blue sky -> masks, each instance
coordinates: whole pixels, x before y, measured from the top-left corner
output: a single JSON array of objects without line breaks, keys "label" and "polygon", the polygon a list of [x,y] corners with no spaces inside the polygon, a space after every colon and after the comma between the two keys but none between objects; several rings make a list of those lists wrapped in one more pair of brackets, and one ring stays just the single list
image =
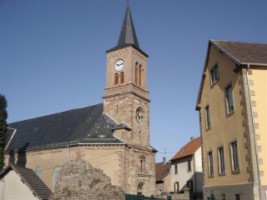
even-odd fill
[{"label": "blue sky", "polygon": [[[8,123],[95,104],[102,102],[105,84],[106,50],[115,46],[118,40],[126,5],[126,0],[0,0],[0,93],[6,96],[8,103]],[[201,1],[181,0],[130,0],[130,6],[137,35],[141,49],[149,55],[148,64],[148,80],[151,102],[150,106],[151,124],[151,144],[158,150],[157,161],[161,160],[164,155],[169,159],[192,137],[200,136],[199,130],[198,113],[194,110],[209,39],[219,40],[257,42],[267,43],[267,0],[226,0],[222,1],[206,0]]]}]

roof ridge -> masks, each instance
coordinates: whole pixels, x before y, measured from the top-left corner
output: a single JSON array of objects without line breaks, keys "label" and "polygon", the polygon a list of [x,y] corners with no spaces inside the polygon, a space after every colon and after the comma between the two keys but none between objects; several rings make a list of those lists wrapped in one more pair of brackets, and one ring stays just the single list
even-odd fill
[{"label": "roof ridge", "polygon": [[[33,117],[26,119],[22,120],[9,123],[7,124],[9,125],[13,125],[11,124],[17,123],[24,122],[32,120],[39,119],[46,117],[49,117],[50,116],[59,114],[69,112],[76,110],[87,108],[97,106],[103,105],[103,103],[97,103],[99,104],[95,104],[88,106],[81,107],[75,108],[70,109],[62,111],[52,113],[39,116],[35,117]],[[12,126],[8,127],[11,128],[12,128]]]},{"label": "roof ridge", "polygon": [[232,43],[247,44],[258,44],[267,45],[267,43],[260,42],[246,41],[239,41],[225,40],[216,40],[210,39],[209,41],[213,43],[216,42],[221,42]]}]

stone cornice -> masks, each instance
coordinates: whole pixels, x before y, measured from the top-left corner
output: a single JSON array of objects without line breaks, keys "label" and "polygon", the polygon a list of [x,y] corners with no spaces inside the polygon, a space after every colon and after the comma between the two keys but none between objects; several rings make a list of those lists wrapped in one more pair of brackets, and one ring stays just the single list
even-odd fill
[{"label": "stone cornice", "polygon": [[104,96],[103,98],[106,99],[111,98],[116,96],[120,96],[125,94],[129,94],[129,93],[137,96],[146,101],[150,102],[149,97],[149,93],[148,91],[141,89],[143,88],[138,87],[134,84],[133,83],[129,83],[129,84],[117,86],[118,87],[107,88],[105,89]]}]

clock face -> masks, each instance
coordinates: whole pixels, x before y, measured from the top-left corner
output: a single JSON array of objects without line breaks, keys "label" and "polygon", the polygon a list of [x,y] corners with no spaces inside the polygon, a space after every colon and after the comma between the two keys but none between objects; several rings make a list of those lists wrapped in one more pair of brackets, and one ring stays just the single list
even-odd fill
[{"label": "clock face", "polygon": [[141,122],[143,118],[143,115],[141,111],[139,110],[137,110],[136,113],[136,119],[139,124]]},{"label": "clock face", "polygon": [[120,59],[116,61],[114,65],[114,69],[117,71],[121,71],[123,69],[124,65],[124,61],[121,59]]}]

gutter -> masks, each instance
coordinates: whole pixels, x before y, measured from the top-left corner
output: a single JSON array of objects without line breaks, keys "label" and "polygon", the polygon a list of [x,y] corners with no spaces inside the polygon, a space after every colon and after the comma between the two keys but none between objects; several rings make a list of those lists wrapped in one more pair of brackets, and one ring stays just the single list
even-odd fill
[{"label": "gutter", "polygon": [[10,138],[4,150],[5,152],[7,150],[13,138],[16,133],[17,129],[8,127],[8,129],[14,130],[13,131],[12,136]]},{"label": "gutter", "polygon": [[254,143],[255,152],[256,160],[257,173],[258,183],[259,200],[262,200],[262,195],[261,182],[259,168],[259,160],[257,152],[256,133],[254,121],[252,106],[251,91],[250,85],[249,82],[249,77],[248,79],[249,74],[248,73],[250,69],[250,65],[252,64],[248,63],[247,62],[246,78],[248,86],[249,102],[250,111],[251,111],[252,124]]}]

